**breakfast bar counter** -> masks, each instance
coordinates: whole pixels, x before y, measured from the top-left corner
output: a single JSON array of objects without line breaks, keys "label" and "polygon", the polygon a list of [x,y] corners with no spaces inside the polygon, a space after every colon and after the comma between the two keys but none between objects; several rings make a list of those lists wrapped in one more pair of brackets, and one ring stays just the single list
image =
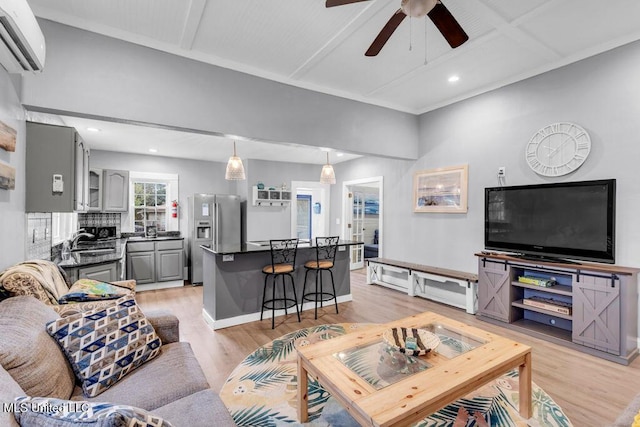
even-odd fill
[{"label": "breakfast bar counter", "polygon": [[[268,240],[259,242],[250,242],[240,245],[212,248],[201,246],[203,250],[203,317],[214,329],[218,329],[259,320],[261,308],[264,279],[263,267],[271,264],[270,246]],[[362,242],[339,240],[333,272],[338,303],[351,300],[349,265],[350,263],[348,246],[362,244]],[[301,295],[305,273],[304,263],[316,258],[316,250],[312,243],[302,242],[297,246],[296,267],[292,274],[299,299]],[[313,308],[313,302],[305,302],[303,310]],[[293,314],[290,321],[297,321],[293,306],[288,312]],[[325,286],[330,285],[330,279],[328,275],[323,278]],[[271,310],[265,310],[264,319],[270,318]],[[333,308],[333,302],[331,301],[324,305]],[[309,274],[309,280],[315,280],[315,275]],[[284,310],[279,310],[276,315],[284,314]]]}]

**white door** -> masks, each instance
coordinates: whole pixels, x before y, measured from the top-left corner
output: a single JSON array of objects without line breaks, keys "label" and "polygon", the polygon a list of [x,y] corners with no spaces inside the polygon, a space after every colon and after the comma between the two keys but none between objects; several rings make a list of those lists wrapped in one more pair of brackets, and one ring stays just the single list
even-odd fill
[{"label": "white door", "polygon": [[[349,240],[356,241],[363,241],[364,225],[364,197],[362,193],[357,191],[355,192],[349,192],[349,199],[351,203],[349,211],[351,214],[351,219],[347,226],[350,234],[349,236]],[[351,245],[350,268],[354,269],[364,268],[364,249],[363,245]]]},{"label": "white door", "polygon": [[[378,230],[377,237],[378,250],[377,257],[382,257],[383,223],[383,177],[380,176],[343,182],[343,193],[342,238],[348,240],[361,241],[365,243],[373,243],[375,230]],[[355,246],[350,246],[350,269],[358,269],[364,267],[364,245],[359,245]],[[376,224],[372,224],[370,220],[367,220],[367,209],[365,197],[365,190],[370,193],[372,187],[377,189],[378,196],[375,210],[369,205],[369,210],[373,210],[369,216],[373,216]]]}]

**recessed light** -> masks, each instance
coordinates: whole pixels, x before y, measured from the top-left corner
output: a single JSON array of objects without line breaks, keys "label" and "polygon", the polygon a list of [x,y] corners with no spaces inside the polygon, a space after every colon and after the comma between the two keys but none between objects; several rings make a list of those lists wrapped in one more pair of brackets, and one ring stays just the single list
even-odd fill
[{"label": "recessed light", "polygon": [[100,132],[101,130],[97,128],[93,127],[89,127],[85,130],[92,132]]},{"label": "recessed light", "polygon": [[338,157],[341,157],[345,154],[341,152],[337,152],[339,153],[336,153],[337,158]]},{"label": "recessed light", "polygon": [[331,152],[332,150],[332,148],[324,147],[319,147],[320,150],[324,152]]},{"label": "recessed light", "polygon": [[148,151],[152,153],[156,153],[159,151],[155,148],[150,148]]},{"label": "recessed light", "polygon": [[460,77],[457,75],[453,75],[448,78],[448,82],[453,83],[459,81]]}]

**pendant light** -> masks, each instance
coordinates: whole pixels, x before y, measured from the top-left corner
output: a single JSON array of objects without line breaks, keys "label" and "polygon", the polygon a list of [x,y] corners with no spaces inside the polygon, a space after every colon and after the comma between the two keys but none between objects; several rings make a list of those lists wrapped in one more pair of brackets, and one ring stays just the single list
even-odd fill
[{"label": "pendant light", "polygon": [[329,162],[329,152],[326,153],[327,160],[326,164],[323,166],[320,179],[320,183],[325,184],[335,184],[336,182],[335,174],[334,170],[332,166]]},{"label": "pendant light", "polygon": [[241,158],[236,155],[236,143],[234,140],[234,149],[233,156],[230,157],[226,168],[225,179],[228,180],[246,180],[243,164]]}]

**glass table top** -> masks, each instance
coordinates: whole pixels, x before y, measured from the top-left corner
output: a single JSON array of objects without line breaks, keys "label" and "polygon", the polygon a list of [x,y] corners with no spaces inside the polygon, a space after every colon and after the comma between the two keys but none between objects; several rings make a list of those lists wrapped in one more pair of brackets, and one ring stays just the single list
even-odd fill
[{"label": "glass table top", "polygon": [[334,354],[333,356],[349,369],[377,390],[397,382],[468,352],[486,343],[485,340],[466,334],[462,331],[458,331],[439,323],[433,323],[419,328],[434,333],[440,340],[440,344],[433,350],[424,356],[414,357],[401,352],[395,347],[382,340],[371,344],[356,346]]}]

